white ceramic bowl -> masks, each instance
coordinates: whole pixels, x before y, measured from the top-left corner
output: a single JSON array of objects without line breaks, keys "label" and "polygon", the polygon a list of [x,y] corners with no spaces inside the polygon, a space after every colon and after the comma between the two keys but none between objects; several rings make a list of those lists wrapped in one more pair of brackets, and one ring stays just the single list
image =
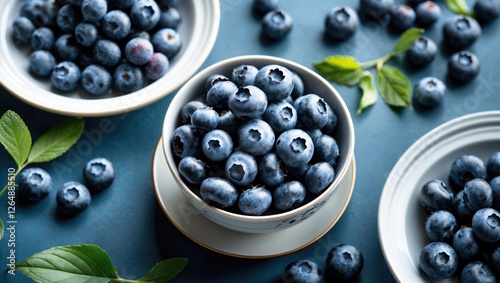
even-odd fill
[{"label": "white ceramic bowl", "polygon": [[[440,179],[447,182],[451,165],[456,158],[464,154],[474,154],[486,161],[493,152],[500,151],[500,111],[490,111],[471,114],[449,121],[434,129],[422,137],[407,150],[396,164],[388,177],[379,202],[378,221],[379,238],[384,255],[393,275],[398,282],[428,282],[432,281],[419,269],[419,255],[424,246],[429,243],[425,236],[424,225],[426,213],[419,203],[419,194],[422,187],[426,182],[432,179]],[[454,278],[440,282],[458,282]]]},{"label": "white ceramic bowl", "polygon": [[193,75],[204,62],[214,45],[218,32],[220,20],[220,7],[219,0],[184,0],[178,8],[183,18],[178,30],[183,40],[183,45],[176,57],[171,60],[170,69],[166,75],[138,91],[124,95],[116,92],[110,92],[98,98],[93,97],[82,90],[77,90],[67,93],[56,93],[51,87],[49,80],[41,80],[33,77],[28,71],[28,47],[22,50],[15,45],[11,37],[12,29],[12,21],[19,16],[21,6],[24,1],[0,1],[0,84],[11,93],[25,102],[43,110],[60,114],[74,116],[107,116],[131,111],[147,105],[156,101],[174,91]]},{"label": "white ceramic bowl", "polygon": [[[344,177],[353,159],[355,138],[351,116],[342,98],[332,85],[310,69],[293,62],[275,57],[251,55],[232,58],[217,63],[200,72],[186,83],[178,92],[173,99],[166,113],[162,133],[163,147],[168,165],[178,185],[190,203],[199,211],[209,219],[218,224],[230,229],[242,232],[255,233],[264,233],[277,231],[294,225],[308,218],[324,205],[334,194],[338,185]],[[331,186],[313,200],[294,210],[273,215],[257,216],[249,216],[233,213],[213,207],[205,202],[189,188],[180,177],[170,144],[172,133],[179,124],[181,108],[188,102],[194,99],[203,93],[203,85],[206,79],[213,74],[222,74],[229,76],[234,68],[242,64],[249,64],[260,68],[270,64],[279,64],[297,73],[303,79],[306,93],[314,93],[324,98],[327,103],[334,108],[339,121],[336,128],[334,137],[338,143],[341,154],[336,172],[336,176]],[[332,219],[338,216],[331,215]]]}]

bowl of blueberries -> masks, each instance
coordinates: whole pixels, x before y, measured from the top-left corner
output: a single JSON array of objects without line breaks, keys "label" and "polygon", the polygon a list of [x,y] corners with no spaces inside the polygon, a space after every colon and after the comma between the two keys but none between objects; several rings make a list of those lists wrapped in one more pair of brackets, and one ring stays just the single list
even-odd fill
[{"label": "bowl of blueberries", "polygon": [[435,128],[423,136],[408,149],[396,164],[388,177],[379,202],[378,223],[380,243],[386,260],[397,282],[495,282],[500,274],[500,173],[500,111],[486,111],[466,115],[449,121]]},{"label": "bowl of blueberries", "polygon": [[203,63],[210,52],[218,33],[220,18],[219,1],[139,0],[118,1],[94,0],[70,0],[66,1],[35,0],[31,1],[1,1],[0,6],[0,84],[8,91],[28,104],[47,111],[70,116],[106,116],[128,112],[157,101],[180,87]]},{"label": "bowl of blueberries", "polygon": [[[310,69],[288,60],[271,56],[255,55],[246,55],[226,59],[208,67],[189,80],[176,94],[166,112],[162,132],[162,146],[168,166],[179,187],[191,205],[210,220],[228,229],[248,233],[269,233],[290,227],[307,219],[320,209],[328,204],[329,199],[334,198],[339,185],[354,162],[354,151],[355,137],[351,116],[341,96],[332,85]],[[331,215],[332,220],[340,215]]]}]

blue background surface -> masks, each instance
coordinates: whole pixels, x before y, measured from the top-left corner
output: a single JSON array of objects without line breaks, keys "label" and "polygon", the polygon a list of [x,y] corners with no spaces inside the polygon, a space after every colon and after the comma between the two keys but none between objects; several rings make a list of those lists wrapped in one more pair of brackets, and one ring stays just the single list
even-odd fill
[{"label": "blue background surface", "polygon": [[[439,107],[424,112],[414,109],[394,109],[385,105],[381,99],[360,115],[355,114],[360,95],[359,89],[334,85],[343,97],[352,115],[356,133],[357,180],[351,202],[341,219],[326,235],[310,246],[294,253],[276,258],[254,260],[233,258],[210,251],[189,240],[171,224],[156,202],[151,175],[152,156],[161,131],[164,114],[175,93],[145,108],[121,115],[86,119],[85,133],[80,142],[65,155],[52,162],[39,165],[53,175],[55,188],[68,180],[81,180],[81,171],[87,160],[101,155],[114,161],[117,177],[112,187],[94,196],[90,208],[76,217],[66,218],[57,213],[54,189],[47,198],[35,204],[27,203],[20,199],[16,207],[16,259],[20,260],[52,246],[85,243],[97,244],[108,252],[121,277],[133,279],[142,276],[159,261],[173,257],[187,257],[189,264],[174,282],[278,282],[282,271],[289,262],[305,258],[313,258],[323,267],[327,251],[336,244],[349,243],[358,246],[364,255],[365,263],[359,282],[390,282],[394,280],[385,262],[379,243],[377,228],[378,201],[387,176],[394,165],[407,148],[426,132],[446,121],[469,113],[500,108],[498,65],[500,61],[500,54],[496,47],[500,41],[497,29],[499,22],[483,27],[482,37],[469,49],[477,54],[482,64],[481,74],[471,83],[459,87],[449,85],[446,97]],[[313,63],[333,54],[353,55],[361,62],[379,58],[391,50],[398,35],[389,32],[385,26],[373,23],[363,23],[353,38],[341,44],[334,44],[324,36],[323,21],[327,11],[334,6],[345,5],[358,9],[358,1],[290,0],[282,1],[281,7],[294,18],[294,29],[283,41],[272,43],[260,36],[260,18],[253,13],[250,0],[221,0],[221,29],[215,46],[202,68],[229,57],[250,54],[273,55],[292,60],[311,68]],[[35,139],[50,126],[68,118],[39,110],[21,102],[0,87],[0,114],[11,108],[23,117]],[[389,63],[403,69],[413,83],[425,76],[434,76],[446,82],[446,65],[450,54],[441,51],[432,64],[422,70],[412,71],[405,67],[402,55]],[[441,20],[425,34],[442,46],[442,23],[452,15],[439,0],[443,13]],[[15,166],[12,160],[2,148],[0,152],[0,180],[6,180],[8,168]],[[0,282],[31,282],[19,273],[14,277],[1,271]],[[0,270],[4,270],[7,263],[7,242],[4,238],[0,243]],[[6,196],[1,198],[0,217],[6,219]],[[104,125],[107,133],[98,130]]]}]

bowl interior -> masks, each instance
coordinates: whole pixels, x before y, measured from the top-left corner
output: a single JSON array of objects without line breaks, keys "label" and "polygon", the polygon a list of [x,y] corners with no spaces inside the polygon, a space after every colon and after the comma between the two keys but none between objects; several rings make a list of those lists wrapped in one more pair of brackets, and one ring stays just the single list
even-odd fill
[{"label": "bowl interior", "polygon": [[304,82],[306,93],[315,93],[323,97],[329,105],[333,107],[339,119],[334,137],[339,145],[339,149],[341,154],[337,168],[335,180],[329,188],[314,200],[294,210],[273,215],[257,216],[247,216],[229,212],[209,206],[207,208],[223,215],[234,218],[245,220],[261,221],[267,219],[273,219],[303,212],[311,208],[317,200],[332,192],[339,182],[344,176],[353,157],[354,151],[354,131],[350,114],[342,98],[332,86],[318,75],[309,69],[290,61],[274,57],[264,56],[242,56],[224,60],[209,67],[199,73],[190,80],[181,88],[172,101],[167,111],[163,126],[162,134],[163,146],[168,165],[176,180],[184,191],[186,193],[197,202],[204,203],[180,178],[170,145],[172,133],[179,124],[178,122],[181,109],[186,103],[203,94],[203,86],[205,79],[214,74],[222,74],[229,76],[234,68],[242,64],[249,64],[260,68],[270,64],[280,64],[299,74]]}]

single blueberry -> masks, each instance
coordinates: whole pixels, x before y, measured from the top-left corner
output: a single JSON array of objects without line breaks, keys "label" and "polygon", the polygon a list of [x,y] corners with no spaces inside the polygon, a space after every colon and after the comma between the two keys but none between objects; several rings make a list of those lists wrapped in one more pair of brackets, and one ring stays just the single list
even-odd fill
[{"label": "single blueberry", "polygon": [[227,180],[223,178],[217,177],[209,177],[202,182],[200,186],[200,194],[203,200],[212,205],[223,208],[227,208],[231,207],[236,204],[238,197],[238,193],[236,188]]},{"label": "single blueberry", "polygon": [[331,9],[327,14],[324,22],[326,33],[331,37],[336,40],[341,41],[345,40],[351,37],[355,33],[357,29],[359,24],[359,20],[356,12],[351,7],[345,6],[339,6]]},{"label": "single blueberry", "polygon": [[90,47],[94,45],[97,41],[99,38],[99,33],[98,29],[95,25],[95,24],[88,22],[80,22],[75,28],[74,34],[75,34],[76,41],[81,45],[85,47]]},{"label": "single blueberry", "polygon": [[322,162],[326,162],[335,169],[337,165],[340,154],[340,150],[338,145],[336,141],[332,136],[326,135],[321,135],[314,139],[313,140],[314,150],[313,157],[315,161]]},{"label": "single blueberry", "polygon": [[462,189],[466,182],[476,178],[486,179],[486,166],[482,159],[475,155],[469,154],[464,154],[455,159],[451,166],[449,174],[449,178],[452,185]]},{"label": "single blueberry", "polygon": [[205,179],[206,173],[206,164],[200,160],[194,157],[190,156],[186,156],[179,161],[178,168],[179,172],[184,179],[186,179],[189,183],[194,184],[199,184]]},{"label": "single blueberry", "polygon": [[233,148],[233,142],[231,136],[223,130],[215,129],[205,134],[203,138],[201,143],[201,147],[202,151],[207,158],[213,161],[220,161],[224,160],[229,157],[232,152]]},{"label": "single blueberry", "polygon": [[95,44],[93,48],[93,52],[95,60],[100,64],[106,67],[112,67],[117,65],[120,61],[122,53],[118,44],[113,41],[106,39],[99,39]]},{"label": "single blueberry", "polygon": [[82,71],[81,76],[81,84],[83,88],[88,92],[94,95],[99,96],[107,92],[111,88],[112,80],[111,74],[103,66],[93,64],[88,66]]},{"label": "single blueberry", "polygon": [[91,202],[91,196],[89,190],[82,184],[77,182],[71,181],[63,184],[60,188],[57,193],[57,204],[60,210],[65,213],[69,215],[75,215],[82,212],[83,210],[87,209]]},{"label": "single blueberry", "polygon": [[142,87],[144,80],[142,71],[139,67],[133,66],[127,63],[125,63],[118,66],[113,73],[113,82],[114,86],[120,91],[124,93],[129,93],[138,90]]},{"label": "single blueberry", "polygon": [[37,27],[42,27],[44,26],[51,27],[56,24],[56,19],[58,14],[59,6],[55,1],[34,0],[30,1],[23,1],[21,8],[21,16],[28,18]]},{"label": "single blueberry", "polygon": [[49,28],[45,27],[41,27],[34,30],[31,36],[30,44],[33,50],[44,50],[51,51],[53,48],[55,44],[55,37],[53,31]]},{"label": "single blueberry", "polygon": [[456,217],[457,221],[458,221],[463,225],[468,225],[471,223],[473,215],[474,215],[474,211],[470,210],[465,204],[464,197],[464,190],[460,190],[454,197],[452,204],[452,211]]},{"label": "single blueberry", "polygon": [[255,158],[251,155],[245,152],[241,151],[234,151],[227,159],[225,165],[225,175],[228,180],[232,183],[239,186],[247,186],[251,184],[255,179],[257,175],[258,171],[258,167]]},{"label": "single blueberry", "polygon": [[196,110],[209,107],[207,104],[201,101],[196,100],[192,100],[185,104],[181,109],[181,119],[182,123],[192,124],[191,123],[191,119],[192,115]]},{"label": "single blueberry", "polygon": [[292,82],[294,86],[291,94],[290,97],[294,100],[303,95],[304,93],[304,83],[300,75],[295,72],[291,72],[293,73]]},{"label": "single blueberry", "polygon": [[464,194],[463,196],[465,205],[472,211],[476,211],[482,208],[492,207],[491,206],[493,203],[493,194],[492,189],[488,182],[481,178],[477,178],[469,181],[464,185]]},{"label": "single blueberry", "polygon": [[83,170],[83,177],[85,184],[90,191],[96,192],[101,191],[109,187],[113,182],[115,178],[115,171],[112,162],[105,158],[100,157],[91,159],[87,162]]},{"label": "single blueberry", "polygon": [[54,46],[54,53],[59,59],[59,61],[75,61],[79,57],[81,49],[80,45],[78,44],[74,35],[72,34],[64,34],[56,39]]},{"label": "single blueberry", "polygon": [[314,145],[312,140],[308,134],[303,131],[299,129],[292,129],[284,132],[277,138],[276,143],[276,152],[282,161],[289,166],[294,167],[300,167],[308,163],[312,159],[314,151]]},{"label": "single blueberry", "polygon": [[12,25],[12,36],[14,40],[21,44],[26,44],[30,42],[32,35],[32,34],[36,28],[32,21],[26,17],[21,16],[15,19]]},{"label": "single blueberry", "polygon": [[141,38],[132,38],[125,46],[124,53],[127,61],[137,66],[141,66],[145,64],[150,61],[154,53],[154,49],[152,43],[148,40]]},{"label": "single blueberry", "polygon": [[169,28],[164,28],[155,32],[152,37],[151,41],[154,47],[155,51],[160,52],[167,56],[170,60],[171,59],[176,56],[179,52],[182,46],[183,41],[181,36],[176,30]]},{"label": "single blueberry", "polygon": [[394,0],[360,0],[359,7],[359,12],[361,16],[370,21],[382,22],[386,17],[389,13],[390,8],[394,5]]},{"label": "single blueberry", "polygon": [[103,18],[101,25],[101,29],[106,36],[110,39],[115,40],[121,40],[126,38],[129,34],[131,30],[131,22],[129,16],[124,12],[120,10],[113,10],[106,13]]},{"label": "single blueberry", "polygon": [[253,119],[248,121],[241,125],[238,131],[238,141],[240,150],[242,150],[255,156],[260,156],[270,152],[274,145],[275,139],[275,135],[273,130],[269,124],[263,120],[257,119]]},{"label": "single blueberry", "polygon": [[452,247],[448,244],[443,242],[432,242],[424,247],[420,254],[419,259],[419,265],[422,271],[428,276],[432,279],[436,280],[440,280],[445,279],[450,277],[454,274],[458,267],[458,257],[456,253]]},{"label": "single blueberry", "polygon": [[281,65],[271,64],[263,67],[258,71],[255,77],[255,81],[254,85],[259,88],[267,95],[267,99],[271,102],[274,101],[278,101],[282,100],[286,98],[292,93],[294,85],[293,84],[293,73],[287,68]]},{"label": "single blueberry", "polygon": [[274,10],[277,10],[279,7],[281,0],[254,0],[253,3],[253,9],[259,13],[263,14],[264,15]]},{"label": "single blueberry", "polygon": [[165,7],[160,7],[161,12],[160,17],[160,19],[157,25],[157,28],[170,28],[176,30],[181,22],[182,17],[178,9],[174,7],[170,6],[163,6]]},{"label": "single blueberry", "polygon": [[206,79],[204,83],[203,88],[206,94],[215,84],[216,84],[223,81],[229,81],[229,78],[221,74],[214,74],[212,75],[211,75],[207,78]]},{"label": "single blueberry", "polygon": [[404,4],[400,4],[394,6],[389,9],[390,18],[389,25],[394,31],[399,32],[403,32],[415,26],[416,18],[416,14],[412,7]]},{"label": "single blueberry", "polygon": [[321,131],[325,134],[330,135],[334,134],[334,129],[335,131],[338,122],[338,118],[336,113],[333,107],[328,104],[327,103],[327,107],[328,117],[327,122],[325,126],[321,128]]},{"label": "single blueberry", "polygon": [[487,169],[487,175],[488,179],[490,179],[500,176],[500,150],[499,152],[495,152],[490,155],[487,161],[487,165],[486,163]]},{"label": "single blueberry", "polygon": [[498,212],[500,209],[500,176],[497,176],[490,181],[490,187],[492,188],[493,198],[492,208],[496,209]]},{"label": "single blueberry", "polygon": [[160,20],[160,16],[161,12],[159,7],[157,3],[153,0],[141,0],[134,3],[130,9],[130,18],[132,23],[136,28],[144,30],[151,30],[157,25]]},{"label": "single blueberry", "polygon": [[327,255],[326,263],[327,265],[326,270],[327,274],[331,275],[335,278],[343,280],[350,280],[358,276],[361,272],[363,268],[364,264],[364,258],[360,250],[356,247],[352,245],[348,244],[340,244],[335,246],[330,249]]},{"label": "single blueberry", "polygon": [[230,96],[234,94],[237,89],[237,87],[233,82],[229,81],[221,81],[215,84],[210,88],[206,94],[206,101],[208,105],[217,109],[228,109],[228,101]]},{"label": "single blueberry", "polygon": [[217,128],[225,131],[232,136],[236,136],[240,126],[244,123],[244,120],[240,119],[233,115],[234,114],[230,111],[224,111],[220,114]]},{"label": "single blueberry", "polygon": [[480,261],[473,261],[466,264],[461,273],[461,282],[474,283],[496,283],[496,279],[495,275],[487,265]]},{"label": "single blueberry", "polygon": [[258,162],[258,176],[260,181],[266,186],[274,187],[280,185],[284,181],[286,174],[286,168],[283,166],[276,153],[270,152],[261,157]]},{"label": "single blueberry", "polygon": [[148,79],[153,80],[157,80],[164,76],[168,71],[170,67],[170,62],[168,58],[162,53],[157,52],[152,55],[151,59],[147,62],[144,68],[144,70]]},{"label": "single blueberry", "polygon": [[270,192],[266,188],[262,187],[253,187],[243,191],[240,195],[238,199],[238,207],[243,214],[256,216],[261,215],[268,210],[271,205],[272,201],[272,196]]},{"label": "single blueberry", "polygon": [[279,102],[274,102],[268,105],[262,117],[264,121],[266,121],[276,133],[281,133],[287,130],[292,129],[296,126],[297,120],[297,112],[295,108],[289,103],[285,101],[277,101]]},{"label": "single blueberry", "polygon": [[314,194],[319,194],[329,186],[331,185],[335,177],[335,173],[333,167],[329,163],[325,162],[318,162],[311,166],[307,172],[305,176],[305,183],[306,189],[310,192]]},{"label": "single blueberry", "polygon": [[457,15],[446,21],[443,27],[443,40],[447,46],[448,46],[453,50],[463,50],[469,47],[480,37],[481,33],[481,28],[478,22],[474,18],[467,16]]},{"label": "single blueberry", "polygon": [[274,40],[281,40],[289,34],[292,29],[293,25],[293,20],[291,16],[286,12],[282,10],[274,10],[269,12],[263,17],[262,22],[262,32],[268,37]]},{"label": "single blueberry", "polygon": [[436,43],[431,39],[425,36],[420,35],[414,42],[406,52],[406,58],[411,65],[415,67],[420,68],[426,66],[431,63],[434,59],[438,49]]},{"label": "single blueberry", "polygon": [[56,21],[57,25],[63,32],[67,33],[71,33],[75,30],[76,25],[82,21],[82,16],[80,8],[74,5],[68,4],[64,4],[58,11]]},{"label": "single blueberry", "polygon": [[425,1],[418,4],[415,10],[417,22],[420,26],[426,28],[430,27],[436,23],[441,16],[442,12],[440,7],[435,2],[431,1]]},{"label": "single blueberry", "polygon": [[183,125],[176,128],[172,134],[171,142],[172,151],[175,157],[182,158],[189,156],[197,157],[200,152],[200,148],[202,137],[203,139],[201,132],[192,125]]},{"label": "single blueberry", "polygon": [[472,219],[472,226],[475,236],[486,243],[494,243],[500,241],[500,213],[494,209],[490,208],[484,208],[477,211],[474,215]]},{"label": "single blueberry", "polygon": [[486,24],[494,20],[500,16],[500,1],[496,0],[477,0],[474,4],[473,9],[475,17],[480,23],[485,24]]},{"label": "single blueberry", "polygon": [[474,233],[472,227],[463,227],[456,232],[453,237],[452,246],[460,258],[465,260],[469,260],[475,257],[479,254],[480,249],[479,242]]},{"label": "single blueberry", "polygon": [[214,110],[210,108],[201,108],[196,110],[192,113],[191,120],[191,124],[196,127],[202,130],[209,131],[211,131],[217,128],[218,123],[219,119],[219,114]]},{"label": "single blueberry", "polygon": [[62,61],[55,66],[51,74],[50,79],[53,87],[60,91],[66,92],[74,90],[77,87],[81,77],[81,72],[78,66],[74,63],[70,61]]},{"label": "single blueberry", "polygon": [[232,70],[231,77],[231,81],[238,87],[240,87],[254,84],[255,78],[257,74],[258,70],[255,66],[246,64],[243,64],[236,67]]},{"label": "single blueberry", "polygon": [[88,21],[95,22],[99,22],[105,15],[108,9],[108,7],[107,0],[83,0],[81,6],[81,12],[84,19]]},{"label": "single blueberry", "polygon": [[36,167],[27,168],[22,170],[18,177],[18,193],[23,197],[28,200],[35,202],[40,200],[48,195],[52,187],[52,179],[48,172],[41,168]]},{"label": "single blueberry", "polygon": [[294,106],[297,110],[298,120],[302,128],[310,130],[313,129],[321,129],[327,124],[328,120],[328,107],[326,101],[322,98],[315,94],[308,94],[303,96],[299,99],[294,102]]},{"label": "single blueberry", "polygon": [[446,183],[441,180],[437,179],[433,179],[425,183],[422,187],[420,191],[419,198],[420,203],[428,212],[432,212],[440,210],[451,210],[454,197],[453,192],[447,187]]},{"label": "single blueberry", "polygon": [[29,71],[35,75],[45,77],[50,76],[56,64],[56,61],[53,55],[49,51],[43,50],[36,50],[31,53],[29,57]]},{"label": "single blueberry", "polygon": [[446,87],[444,83],[440,80],[434,77],[425,77],[418,81],[415,86],[413,95],[415,102],[424,107],[430,108],[435,107],[443,101],[446,91]]},{"label": "single blueberry", "polygon": [[448,240],[452,238],[454,233],[457,229],[457,222],[454,216],[451,212],[444,210],[439,210],[432,213],[427,219],[425,223],[425,232],[427,236],[431,241],[438,242],[443,242]]},{"label": "single blueberry", "polygon": [[458,83],[466,83],[470,81],[476,77],[479,73],[480,69],[480,63],[478,58],[475,54],[468,51],[461,51],[453,54],[450,58],[448,64],[448,76],[453,80]]},{"label": "single blueberry", "polygon": [[306,194],[306,189],[304,185],[298,181],[290,181],[281,184],[274,190],[273,195],[273,206],[277,209],[282,211],[291,210],[301,206],[304,202]]},{"label": "single blueberry", "polygon": [[267,107],[268,103],[268,96],[262,90],[257,87],[253,86],[248,86],[244,87],[240,87],[235,91],[228,97],[228,106],[233,115],[241,119],[252,119],[259,118],[265,111]]},{"label": "single blueberry", "polygon": [[283,283],[300,283],[298,282],[307,283],[318,283],[322,282],[322,272],[319,266],[314,261],[308,260],[299,260],[288,264],[282,274],[281,278]]}]

